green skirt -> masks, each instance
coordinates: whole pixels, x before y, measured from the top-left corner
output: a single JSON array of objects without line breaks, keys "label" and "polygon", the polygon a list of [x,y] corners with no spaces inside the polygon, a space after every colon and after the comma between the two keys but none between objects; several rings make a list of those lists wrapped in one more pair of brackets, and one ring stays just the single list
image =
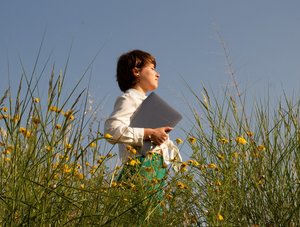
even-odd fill
[{"label": "green skirt", "polygon": [[163,157],[160,155],[155,153],[149,155],[136,157],[128,161],[124,166],[118,178],[118,182],[129,182],[127,181],[139,182],[145,186],[149,190],[153,190],[153,189],[161,191],[156,194],[158,194],[158,198],[162,197],[162,190],[167,173],[166,165],[164,164]]}]

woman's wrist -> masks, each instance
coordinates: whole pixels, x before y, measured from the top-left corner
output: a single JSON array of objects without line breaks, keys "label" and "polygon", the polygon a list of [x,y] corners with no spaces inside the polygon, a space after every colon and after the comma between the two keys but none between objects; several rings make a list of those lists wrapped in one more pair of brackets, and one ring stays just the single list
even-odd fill
[{"label": "woman's wrist", "polygon": [[145,128],[144,131],[144,140],[151,140],[151,138],[153,134],[153,129],[149,128]]}]

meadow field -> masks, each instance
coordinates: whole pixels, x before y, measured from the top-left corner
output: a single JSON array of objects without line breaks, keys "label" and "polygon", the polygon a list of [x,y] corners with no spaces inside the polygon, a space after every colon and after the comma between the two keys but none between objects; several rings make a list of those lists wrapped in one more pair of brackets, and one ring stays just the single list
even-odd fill
[{"label": "meadow field", "polygon": [[[138,175],[125,181],[116,181],[122,166],[110,167],[116,158],[114,146],[109,143],[110,135],[103,134],[101,122],[91,113],[87,111],[88,99],[87,90],[80,91],[77,84],[67,96],[63,93],[66,80],[66,71],[54,70],[45,73],[50,75],[47,100],[42,100],[38,95],[39,78],[28,76],[24,71],[18,90],[1,91],[0,106],[0,226],[253,226],[300,226],[300,99],[291,99],[283,94],[282,99],[274,106],[269,105],[268,97],[263,97],[254,103],[247,103],[244,95],[225,89],[221,100],[203,87],[196,92],[190,89],[193,98],[191,108],[193,127],[185,129],[185,138],[174,138],[180,148],[189,149],[190,158],[180,163],[180,171],[174,172],[168,165],[168,175],[164,182],[159,182],[155,179],[145,183]],[[134,158],[124,164],[139,168],[138,163]],[[160,187],[152,187],[160,183]]]}]

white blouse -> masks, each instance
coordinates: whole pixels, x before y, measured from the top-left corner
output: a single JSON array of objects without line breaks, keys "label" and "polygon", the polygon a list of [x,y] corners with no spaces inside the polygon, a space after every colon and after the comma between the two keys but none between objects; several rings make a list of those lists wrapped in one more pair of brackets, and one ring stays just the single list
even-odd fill
[{"label": "white blouse", "polygon": [[126,145],[130,145],[141,148],[137,150],[144,154],[149,151],[161,150],[165,163],[168,164],[172,163],[174,168],[177,169],[182,159],[178,149],[170,139],[166,140],[164,143],[159,146],[155,146],[153,147],[149,145],[150,143],[144,141],[144,128],[129,127],[131,118],[136,110],[143,101],[147,96],[135,89],[128,89],[125,93],[117,98],[114,106],[114,110],[109,117],[105,122],[104,128],[104,132],[109,134],[113,136],[111,141],[114,143],[118,143],[119,147],[119,156],[123,164],[129,158],[127,157],[132,155],[126,150]]}]

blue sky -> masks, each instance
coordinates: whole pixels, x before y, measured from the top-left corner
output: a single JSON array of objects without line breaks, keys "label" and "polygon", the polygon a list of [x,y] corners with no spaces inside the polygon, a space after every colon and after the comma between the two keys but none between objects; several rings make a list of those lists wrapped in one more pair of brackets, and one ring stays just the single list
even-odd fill
[{"label": "blue sky", "polygon": [[[40,97],[46,97],[46,87],[52,65],[55,64],[57,74],[65,65],[69,50],[72,44],[71,56],[67,76],[68,82],[65,89],[71,89],[91,62],[97,51],[101,50],[88,73],[91,79],[90,94],[95,103],[102,103],[99,118],[104,118],[111,112],[115,97],[121,94],[115,81],[115,66],[118,56],[122,53],[135,48],[146,50],[156,56],[161,77],[160,86],[157,92],[183,114],[188,114],[186,101],[182,98],[183,93],[188,99],[192,96],[184,84],[183,79],[200,95],[202,84],[220,96],[224,87],[232,85],[232,80],[228,74],[228,68],[218,32],[226,43],[236,74],[236,78],[241,90],[246,90],[248,96],[262,98],[269,96],[276,100],[282,97],[283,89],[290,95],[299,93],[300,55],[300,12],[300,1],[254,0],[250,1],[232,0],[202,0],[154,0],[150,1],[132,0],[112,0],[108,1],[94,0],[58,0],[40,1],[34,0],[18,1],[1,1],[0,6],[0,92],[3,93],[8,84],[8,64],[13,90],[21,75],[20,58],[29,74],[32,70],[43,35],[45,36],[37,71],[40,71],[49,54],[52,53],[40,86]],[[185,118],[181,123],[183,127],[189,121]],[[83,87],[88,84],[88,78],[83,81]]]}]

